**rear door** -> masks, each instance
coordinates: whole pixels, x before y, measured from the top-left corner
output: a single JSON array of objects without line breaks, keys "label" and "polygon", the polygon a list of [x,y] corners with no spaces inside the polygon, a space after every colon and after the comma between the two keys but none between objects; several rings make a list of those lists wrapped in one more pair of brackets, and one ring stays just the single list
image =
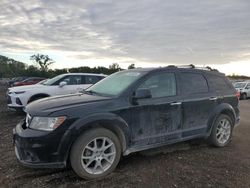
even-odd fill
[{"label": "rear door", "polygon": [[216,94],[209,90],[208,82],[205,76],[201,73],[191,72],[180,72],[181,92],[182,97],[183,117],[183,130],[182,137],[184,138],[197,136],[206,134],[207,130],[207,123],[209,115],[212,110],[216,105]]},{"label": "rear door", "polygon": [[238,107],[238,99],[236,95],[236,91],[232,84],[230,82],[224,75],[213,74],[209,73],[211,74],[207,74],[208,79],[210,83],[212,90],[216,93],[217,97],[217,103],[218,105],[224,103],[230,104],[235,110],[236,114],[237,113],[239,112]]},{"label": "rear door", "polygon": [[179,98],[176,81],[176,74],[172,72],[161,72],[150,76],[144,81],[140,85],[137,89],[141,88],[145,88],[150,89],[153,98],[142,99],[138,99],[136,104],[131,107],[130,112],[132,117],[130,122],[131,128],[133,145],[150,145],[158,143],[165,143],[171,140],[177,139],[181,137],[181,103],[178,103]]}]

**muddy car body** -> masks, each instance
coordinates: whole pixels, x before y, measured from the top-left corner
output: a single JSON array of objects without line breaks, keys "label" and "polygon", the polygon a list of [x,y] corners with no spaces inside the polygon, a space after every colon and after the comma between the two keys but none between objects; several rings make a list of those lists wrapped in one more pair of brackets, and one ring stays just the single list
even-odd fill
[{"label": "muddy car body", "polygon": [[230,142],[234,126],[239,122],[238,100],[235,89],[222,73],[214,71],[199,70],[192,68],[186,68],[166,67],[168,68],[144,69],[136,69],[119,72],[108,77],[86,90],[85,93],[46,98],[33,102],[26,107],[27,116],[25,121],[20,122],[13,131],[16,154],[20,162],[27,166],[42,167],[65,167],[69,161],[76,173],[81,177],[89,179],[102,177],[113,171],[118,163],[121,155],[127,155],[134,152],[169,144],[202,137],[208,139],[214,146],[223,147]]}]

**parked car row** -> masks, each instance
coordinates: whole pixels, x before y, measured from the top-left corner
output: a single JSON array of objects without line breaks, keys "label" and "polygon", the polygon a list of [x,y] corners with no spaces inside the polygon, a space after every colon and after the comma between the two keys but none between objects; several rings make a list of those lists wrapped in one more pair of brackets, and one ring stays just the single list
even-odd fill
[{"label": "parked car row", "polygon": [[21,81],[18,81],[13,84],[14,87],[19,86],[29,85],[33,85],[38,83],[42,81],[47,79],[48,78],[34,77],[30,77]]},{"label": "parked car row", "polygon": [[[92,179],[101,178],[112,172],[116,167],[121,157],[136,152],[165,145],[197,138],[205,138],[211,144],[217,147],[224,147],[231,141],[234,128],[239,122],[238,93],[225,75],[213,70],[201,70],[194,68],[180,68],[173,66],[162,68],[133,69],[118,72],[102,79],[104,76],[93,74],[66,74],[58,76],[45,82],[38,86],[24,86],[8,89],[9,107],[25,107],[26,119],[20,122],[13,131],[13,137],[16,156],[19,161],[26,166],[41,168],[64,168],[70,165],[77,175],[86,179]],[[80,93],[73,93],[85,89]],[[88,87],[95,82],[98,82],[90,87]],[[60,94],[69,94],[65,95],[55,96]],[[37,100],[48,96],[54,96]]]},{"label": "parked car row", "polygon": [[22,111],[25,106],[29,103],[42,98],[58,95],[73,94],[81,91],[85,89],[99,81],[105,77],[105,75],[96,74],[80,73],[69,73],[67,74],[63,74],[50,79],[40,81],[39,84],[23,86],[16,87],[12,87],[7,90],[7,102],[9,108],[17,110]]},{"label": "parked car row", "polygon": [[8,85],[9,87],[13,87],[27,85],[32,85],[44,80],[48,78],[37,77],[33,77],[21,76],[23,77],[18,77],[12,78],[12,79],[8,81]]}]

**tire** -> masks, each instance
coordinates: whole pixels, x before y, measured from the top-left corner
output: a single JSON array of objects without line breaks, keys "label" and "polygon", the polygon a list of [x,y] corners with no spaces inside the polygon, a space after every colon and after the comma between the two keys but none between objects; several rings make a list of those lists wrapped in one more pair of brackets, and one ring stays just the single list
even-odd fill
[{"label": "tire", "polygon": [[223,147],[225,146],[231,141],[232,137],[233,126],[232,119],[227,115],[221,114],[216,120],[213,125],[212,131],[210,136],[209,139],[210,144],[217,147]]},{"label": "tire", "polygon": [[246,93],[243,93],[242,96],[242,100],[246,100],[247,98],[247,97]]},{"label": "tire", "polygon": [[[119,162],[121,154],[121,145],[116,135],[112,132],[106,129],[102,128],[97,128],[89,131],[81,135],[75,142],[72,147],[70,154],[70,162],[73,169],[76,174],[80,177],[86,179],[96,179],[103,178],[114,170]],[[102,149],[104,145],[106,148],[107,149]],[[96,145],[98,149],[96,151]]]}]

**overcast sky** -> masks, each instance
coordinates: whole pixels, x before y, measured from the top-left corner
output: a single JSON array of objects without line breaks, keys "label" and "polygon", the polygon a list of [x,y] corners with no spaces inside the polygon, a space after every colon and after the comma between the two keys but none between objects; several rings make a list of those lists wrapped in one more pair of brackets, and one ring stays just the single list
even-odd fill
[{"label": "overcast sky", "polygon": [[250,75],[250,0],[126,0],[118,0],[114,1],[104,0],[33,0],[0,0],[0,54],[30,63],[29,56],[35,53],[42,53],[47,54],[55,60],[54,68],[85,66],[107,66],[112,63],[117,62],[124,68],[133,63],[140,67],[147,67],[162,66],[170,64],[189,64],[210,65],[228,74],[236,73]]}]

